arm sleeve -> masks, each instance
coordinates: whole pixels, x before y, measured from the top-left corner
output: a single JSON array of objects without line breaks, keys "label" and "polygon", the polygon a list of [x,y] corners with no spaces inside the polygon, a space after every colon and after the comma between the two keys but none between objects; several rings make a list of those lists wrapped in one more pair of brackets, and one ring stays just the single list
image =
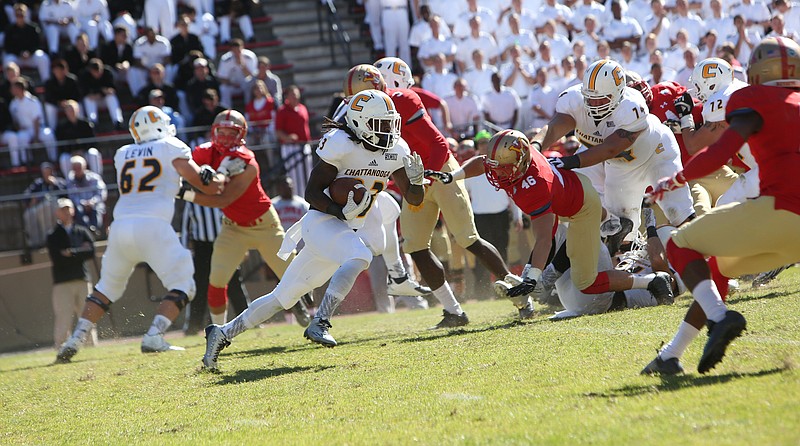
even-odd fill
[{"label": "arm sleeve", "polygon": [[734,130],[729,128],[725,131],[720,139],[712,145],[702,150],[695,155],[691,159],[684,168],[683,175],[687,181],[703,177],[711,173],[731,159],[746,141]]},{"label": "arm sleeve", "polygon": [[423,89],[415,89],[414,91],[418,94],[423,105],[427,109],[437,109],[441,107],[441,98],[437,95],[427,90]]}]

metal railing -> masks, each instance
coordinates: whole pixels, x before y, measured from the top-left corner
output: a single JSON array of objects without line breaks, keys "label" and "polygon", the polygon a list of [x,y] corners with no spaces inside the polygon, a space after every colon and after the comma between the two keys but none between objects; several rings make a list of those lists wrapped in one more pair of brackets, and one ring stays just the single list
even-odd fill
[{"label": "metal railing", "polygon": [[336,58],[335,43],[338,43],[342,53],[346,58],[348,67],[352,65],[351,41],[350,37],[343,27],[337,9],[332,0],[325,0],[317,3],[317,17],[320,40],[326,41],[323,24],[323,14],[325,15],[325,19],[327,26],[327,40],[329,44],[331,60],[334,65],[336,64]]}]

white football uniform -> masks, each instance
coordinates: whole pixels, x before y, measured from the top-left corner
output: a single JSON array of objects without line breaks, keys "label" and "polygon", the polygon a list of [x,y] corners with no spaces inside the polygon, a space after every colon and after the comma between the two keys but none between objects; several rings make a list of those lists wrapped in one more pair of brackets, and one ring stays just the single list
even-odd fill
[{"label": "white football uniform", "polygon": [[392,173],[403,168],[403,157],[410,154],[408,146],[401,138],[392,149],[371,152],[349,138],[346,132],[337,129],[328,132],[321,140],[317,152],[321,160],[336,167],[338,171],[337,178],[356,178],[361,180],[373,196],[372,206],[361,217],[348,221],[342,221],[336,217],[312,208],[301,221],[289,228],[281,252],[290,252],[301,236],[305,246],[291,263],[271,295],[275,296],[284,308],[291,308],[302,295],[325,283],[342,264],[351,259],[361,259],[369,263],[374,255],[379,255],[384,251],[386,242],[380,200],[377,196],[385,187]]},{"label": "white football uniform", "polygon": [[[745,143],[741,150],[737,153],[737,157],[751,169],[741,174],[729,189],[717,201],[716,206],[733,203],[740,203],[749,198],[754,198],[760,195],[759,167],[750,151],[749,145]],[[704,122],[716,122],[725,121],[725,110],[730,96],[736,91],[747,86],[747,83],[735,79],[728,87],[711,95],[704,104],[703,111]]]},{"label": "white football uniform", "polygon": [[174,198],[180,188],[180,177],[172,162],[176,159],[191,159],[191,149],[177,138],[172,137],[145,143],[127,145],[117,150],[114,159],[117,172],[120,197],[114,209],[114,220],[109,230],[108,247],[102,259],[101,276],[96,288],[113,303],[122,296],[129,278],[137,264],[144,262],[150,266],[168,290],[180,290],[192,299],[195,293],[194,270],[190,252],[182,246],[178,237],[171,225],[174,209]]},{"label": "white football uniform", "polygon": [[[580,85],[575,85],[562,92],[556,104],[556,111],[573,117],[576,122],[575,135],[586,148],[602,143],[609,136],[619,130],[642,132],[630,147],[615,157],[604,162],[602,166],[593,166],[579,171],[590,178],[597,189],[603,193],[603,205],[612,213],[632,220],[635,228],[639,228],[642,198],[647,187],[656,185],[660,179],[670,176],[682,169],[678,144],[672,132],[655,117],[651,115],[641,94],[630,88],[625,88],[620,104],[610,115],[597,122],[587,113]],[[677,226],[693,213],[693,204],[689,188],[685,187],[666,194],[658,203],[671,223]]]}]

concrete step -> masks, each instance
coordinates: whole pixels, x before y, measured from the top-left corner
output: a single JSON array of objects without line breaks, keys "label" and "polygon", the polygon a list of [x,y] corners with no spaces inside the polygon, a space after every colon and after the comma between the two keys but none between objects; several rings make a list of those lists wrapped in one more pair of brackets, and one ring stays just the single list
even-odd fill
[{"label": "concrete step", "polygon": [[[292,37],[301,36],[319,35],[319,27],[315,19],[312,21],[308,19],[301,20],[274,21],[272,25],[272,31],[276,37],[290,43]],[[360,26],[351,22],[344,22],[341,27],[349,35],[352,40],[358,37],[360,32]],[[327,22],[323,22],[323,34],[327,37]]]}]

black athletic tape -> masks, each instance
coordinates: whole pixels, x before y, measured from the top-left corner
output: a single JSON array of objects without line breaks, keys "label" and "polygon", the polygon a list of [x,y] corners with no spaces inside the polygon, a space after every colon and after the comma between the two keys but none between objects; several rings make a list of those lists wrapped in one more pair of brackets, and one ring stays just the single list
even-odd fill
[{"label": "black athletic tape", "polygon": [[110,309],[110,305],[103,302],[103,301],[92,294],[91,294],[87,296],[86,300],[87,302],[91,302],[97,305],[102,308],[107,313]]},{"label": "black athletic tape", "polygon": [[162,299],[174,302],[180,311],[184,308],[189,301],[187,294],[179,290],[170,290],[168,294]]}]

